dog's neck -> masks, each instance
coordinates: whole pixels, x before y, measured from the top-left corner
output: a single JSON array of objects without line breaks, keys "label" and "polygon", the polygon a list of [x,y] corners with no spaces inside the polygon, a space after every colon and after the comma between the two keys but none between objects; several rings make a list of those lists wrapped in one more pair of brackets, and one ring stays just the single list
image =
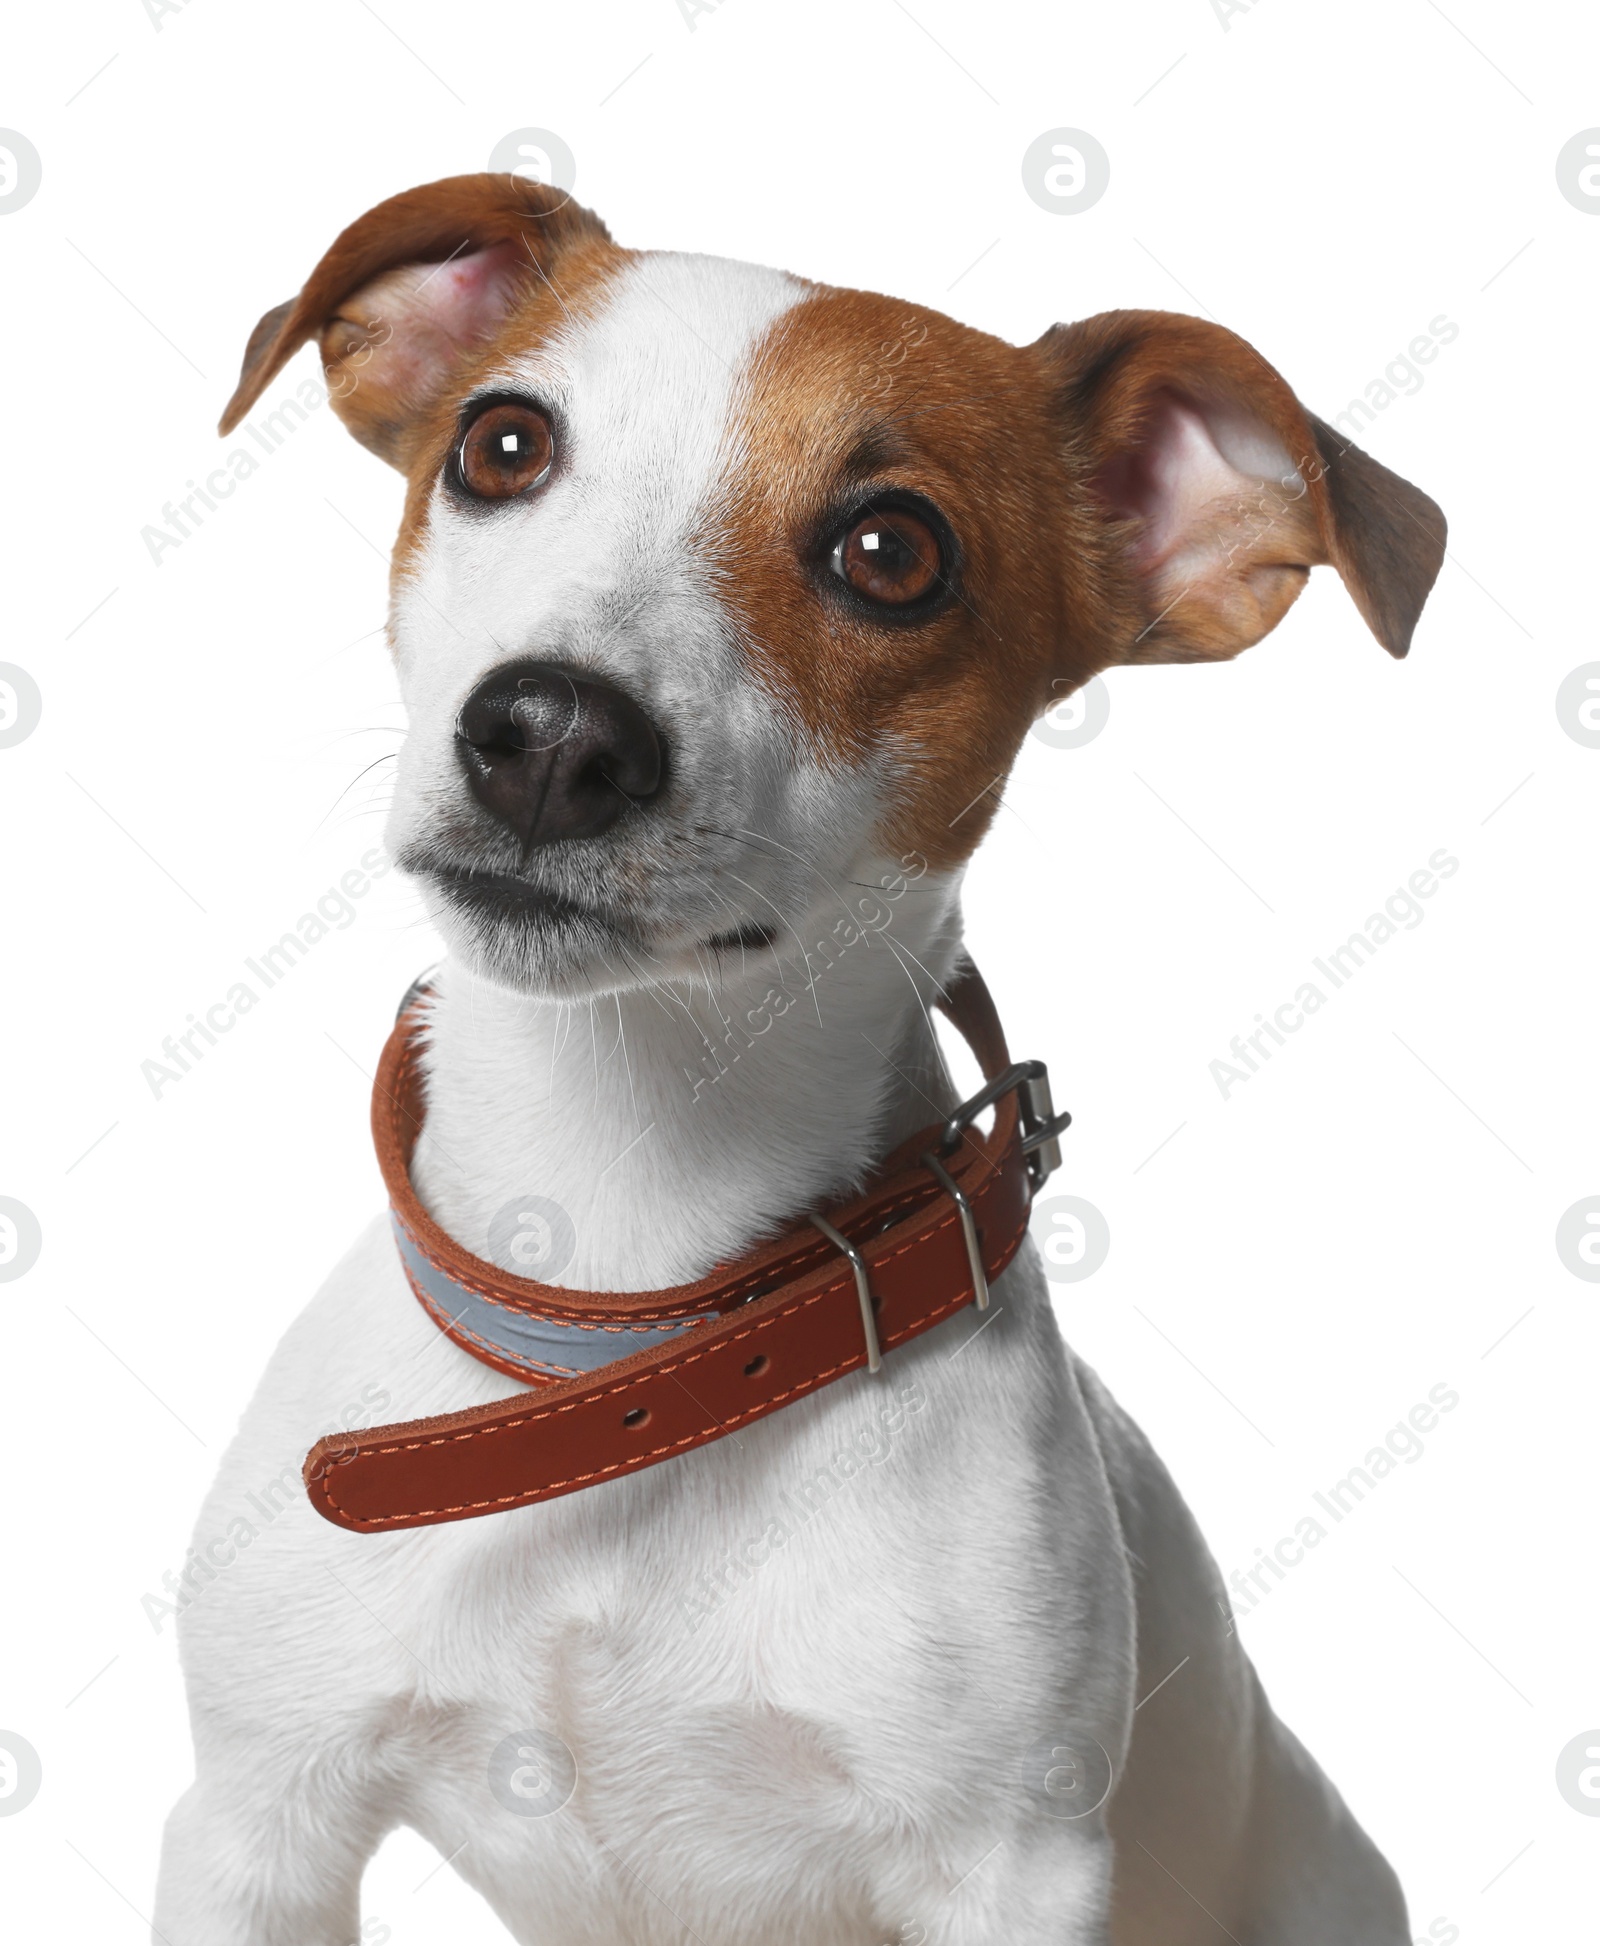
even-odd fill
[{"label": "dog's neck", "polygon": [[547,1198],[570,1216],[577,1247],[551,1283],[598,1290],[646,1290],[691,1281],[808,1210],[824,1208],[860,1184],[886,1154],[953,1104],[953,1094],[929,1027],[928,1010],[960,954],[957,884],[928,876],[902,895],[879,926],[845,925],[823,908],[799,925],[808,956],[724,955],[710,986],[670,981],[577,1004],[537,1001],[490,985],[453,959],[438,974],[428,1036],[426,1126],[412,1167],[417,1189],[435,1218],[467,1250],[490,1256],[490,1224],[512,1199]]}]

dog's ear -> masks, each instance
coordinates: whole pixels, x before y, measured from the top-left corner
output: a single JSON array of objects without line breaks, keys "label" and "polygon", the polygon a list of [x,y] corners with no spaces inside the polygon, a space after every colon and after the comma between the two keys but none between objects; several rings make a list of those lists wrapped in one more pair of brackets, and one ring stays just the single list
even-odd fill
[{"label": "dog's ear", "polygon": [[1353,446],[1302,407],[1282,377],[1243,340],[1220,326],[1178,314],[1124,310],[1053,328],[1029,350],[1040,359],[1076,491],[1087,495],[1111,548],[1110,591],[1117,616],[1110,660],[1153,662],[1226,659],[1257,642],[1274,627],[1304,585],[1313,564],[1333,564],[1375,636],[1394,657],[1403,656],[1445,553],[1445,518],[1431,499]]},{"label": "dog's ear", "polygon": [[461,360],[488,340],[524,292],[552,277],[559,258],[581,246],[609,246],[605,225],[559,190],[508,174],[487,173],[446,179],[393,197],[366,213],[337,237],[298,296],[266,313],[250,336],[237,389],[220,420],[219,432],[231,433],[296,349],[317,337],[334,407],[356,438],[393,465],[405,467],[409,430],[440,396]]}]

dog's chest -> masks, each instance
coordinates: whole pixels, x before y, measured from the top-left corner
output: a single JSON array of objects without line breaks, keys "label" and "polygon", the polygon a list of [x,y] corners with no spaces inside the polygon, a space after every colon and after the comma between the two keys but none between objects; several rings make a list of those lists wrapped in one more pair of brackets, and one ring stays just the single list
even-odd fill
[{"label": "dog's chest", "polygon": [[1113,1704],[1120,1671],[1099,1653],[1107,1632],[1080,1609],[1087,1589],[1106,1584],[1103,1523],[1066,1510],[1044,1548],[1028,1511],[1039,1507],[1040,1453],[1005,1422],[981,1424],[988,1386],[979,1362],[958,1381],[940,1371],[952,1348],[937,1339],[884,1386],[866,1381],[631,1482],[454,1533],[455,1565],[439,1583],[434,1637],[451,1706],[431,1723],[412,1778],[418,1824],[499,1905],[571,1903],[574,1923],[593,1920],[597,1887],[639,1938],[669,1909],[728,1930],[730,1886],[742,1888],[749,1925],[785,1937],[800,1901],[832,1900],[812,1914],[817,1937],[867,1937],[896,1869],[921,1869],[969,1844],[975,1816],[1069,1688],[1093,1709]]}]

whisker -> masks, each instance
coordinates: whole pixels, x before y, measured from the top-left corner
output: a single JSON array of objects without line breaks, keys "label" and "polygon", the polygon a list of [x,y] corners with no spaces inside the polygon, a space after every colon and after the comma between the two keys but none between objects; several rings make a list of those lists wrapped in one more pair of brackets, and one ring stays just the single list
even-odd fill
[{"label": "whisker", "polygon": [[810,859],[765,833],[753,833],[746,830],[729,835],[759,838],[795,859],[822,881],[839,901],[847,916],[855,918],[838,886]]},{"label": "whisker", "polygon": [[730,872],[729,876],[767,904],[790,931],[799,947],[802,959],[806,967],[809,987],[813,1001],[819,1028],[824,1027],[816,992],[816,980],[811,968],[810,956],[798,931],[773,901],[757,888]]},{"label": "whisker", "polygon": [[[949,992],[903,941],[891,940],[886,929],[879,935],[897,956],[903,952],[926,977],[935,990],[945,999],[949,999]],[[912,991],[916,991],[914,980]]]},{"label": "whisker", "polygon": [[397,761],[398,752],[389,752],[382,755],[361,769],[340,792],[313,830],[313,834],[320,832],[345,798],[363,778],[383,764]]}]

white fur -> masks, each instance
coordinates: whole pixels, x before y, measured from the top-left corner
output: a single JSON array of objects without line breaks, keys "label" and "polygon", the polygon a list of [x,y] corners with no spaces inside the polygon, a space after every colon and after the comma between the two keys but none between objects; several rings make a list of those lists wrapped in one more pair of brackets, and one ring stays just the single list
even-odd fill
[{"label": "white fur", "polygon": [[[298,1489],[299,1460],[319,1434],[350,1419],[404,1419],[506,1396],[518,1388],[445,1340],[412,1298],[383,1220],[373,1222],[278,1348],[199,1520],[201,1547],[247,1516],[258,1533],[190,1602],[182,1623],[197,1772],[169,1825],[155,1924],[168,1946],[346,1946],[357,1937],[360,1871],[388,1828],[419,1829],[530,1946],[719,1942],[875,1946],[1201,1946],[1229,1933],[1244,1946],[1403,1946],[1405,1916],[1388,1870],[1259,1695],[1202,1543],[1159,1461],[1060,1340],[1031,1246],[998,1283],[990,1322],[966,1312],[885,1361],[698,1452],[542,1506],[455,1525],[363,1538],[321,1522]],[[413,722],[390,836],[397,850],[431,840],[464,800],[450,741],[456,708],[481,673],[512,653],[577,654],[631,688],[666,726],[686,784],[678,819],[765,838],[671,849],[676,834],[629,828],[566,888],[625,899],[640,950],[556,969],[540,998],[485,981],[459,928],[430,1019],[429,1118],[415,1173],[424,1200],[471,1250],[505,1200],[533,1189],[568,1209],[579,1241],[565,1283],[635,1289],[686,1279],[843,1190],[951,1097],[925,1011],[960,951],[956,883],[872,850],[880,780],[820,765],[740,662],[691,535],[723,472],[740,361],[797,288],[769,273],[652,257],[630,275],[594,324],[555,342],[522,377],[550,388],[573,431],[572,470],[548,501],[476,525],[438,507],[418,573],[398,598],[394,632]],[[517,1731],[560,1738],[577,1765],[572,1799],[548,1817],[515,1816],[488,1789],[489,1755]],[[696,942],[767,907],[785,922],[772,952],[696,952]],[[1087,1784],[1099,1748],[1115,1780],[1108,1802],[1064,1818],[1073,1763]],[[833,1490],[810,1512],[799,1495],[823,1474]]]}]

